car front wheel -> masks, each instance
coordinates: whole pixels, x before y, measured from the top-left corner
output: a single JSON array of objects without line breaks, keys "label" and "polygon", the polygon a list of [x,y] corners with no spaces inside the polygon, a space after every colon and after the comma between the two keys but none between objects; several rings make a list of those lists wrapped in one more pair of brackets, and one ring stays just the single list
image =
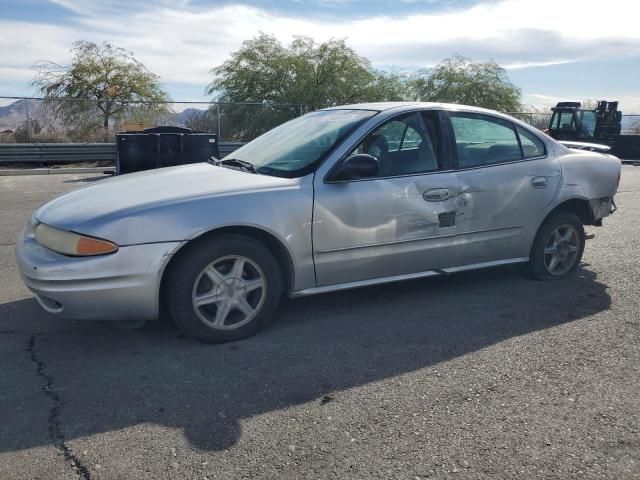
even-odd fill
[{"label": "car front wheel", "polygon": [[177,264],[170,269],[168,281],[165,285],[171,314],[175,322],[184,333],[205,343],[216,343],[237,340],[251,336],[268,324],[276,311],[282,292],[282,277],[277,261],[267,247],[252,238],[236,235],[221,235],[200,240],[187,247],[187,251],[177,259]]},{"label": "car front wheel", "polygon": [[531,252],[529,266],[530,273],[535,279],[544,280],[563,278],[569,276],[577,269],[581,261],[585,245],[585,234],[583,225],[577,216],[569,212],[562,211],[552,215],[544,221],[537,234]]}]

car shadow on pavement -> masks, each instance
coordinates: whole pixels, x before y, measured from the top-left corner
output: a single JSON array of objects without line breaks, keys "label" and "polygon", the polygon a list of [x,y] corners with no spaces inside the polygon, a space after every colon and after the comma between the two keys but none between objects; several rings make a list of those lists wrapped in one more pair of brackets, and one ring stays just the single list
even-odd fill
[{"label": "car shadow on pavement", "polygon": [[[62,330],[14,337],[25,344],[25,356],[30,355],[44,388],[46,379],[59,402],[54,413],[63,437],[69,440],[149,422],[181,429],[193,447],[204,450],[224,450],[240,439],[242,419],[309,402],[321,410],[329,400],[332,408],[340,408],[341,392],[355,387],[422,369],[512,338],[585,318],[609,308],[611,301],[604,285],[583,265],[572,278],[550,282],[538,282],[526,279],[513,267],[404,282],[293,300],[284,300],[274,325],[251,339],[224,345],[202,345],[187,338],[171,325],[159,321],[139,331],[121,331],[99,324],[77,322],[65,324]],[[23,412],[37,408],[36,393],[14,391],[1,406],[7,417],[0,440],[0,451],[13,451],[43,444],[38,416],[10,414],[17,407]],[[51,321],[46,314],[34,309],[34,300],[25,300],[0,306],[0,317],[11,311],[17,322],[25,315],[39,315],[42,323]]]}]

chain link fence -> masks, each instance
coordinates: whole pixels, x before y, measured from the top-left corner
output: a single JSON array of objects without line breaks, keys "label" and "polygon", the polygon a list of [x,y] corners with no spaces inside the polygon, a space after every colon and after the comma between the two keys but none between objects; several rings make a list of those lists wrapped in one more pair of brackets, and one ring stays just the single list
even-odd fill
[{"label": "chain link fence", "polygon": [[219,140],[225,142],[246,142],[277,126],[306,112],[305,106],[290,104],[180,102],[155,102],[151,103],[137,102],[96,101],[76,99],[51,99],[0,97],[0,143],[110,143],[115,141],[115,134],[124,131],[135,131],[162,125],[184,127],[200,132],[218,134]]},{"label": "chain link fence", "polygon": [[[216,133],[220,142],[247,142],[280,124],[308,112],[309,108],[300,104],[178,102],[130,102],[98,101],[75,99],[49,99],[18,97],[0,97],[0,143],[111,143],[115,141],[115,134],[124,131],[135,131],[162,125],[185,127],[197,132]],[[547,127],[552,113],[510,112],[509,114],[541,130]],[[640,115],[624,115],[622,119],[622,135],[640,134]]]},{"label": "chain link fence", "polygon": [[640,115],[622,115],[622,122],[621,135],[640,135]]},{"label": "chain link fence", "polygon": [[542,113],[518,112],[508,112],[507,114],[515,118],[525,122],[533,126],[538,129],[542,130],[549,127],[548,126],[552,113],[548,113],[540,112]]}]

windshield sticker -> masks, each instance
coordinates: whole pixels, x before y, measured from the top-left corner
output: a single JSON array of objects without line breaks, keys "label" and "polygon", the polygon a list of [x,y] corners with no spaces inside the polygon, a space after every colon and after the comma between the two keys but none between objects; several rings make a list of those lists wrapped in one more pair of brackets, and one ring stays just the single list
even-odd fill
[{"label": "windshield sticker", "polygon": [[351,120],[356,118],[356,114],[346,114],[348,115],[340,114],[341,115],[336,114],[332,114],[325,117],[324,118],[325,121],[330,122],[346,122],[351,121]]}]

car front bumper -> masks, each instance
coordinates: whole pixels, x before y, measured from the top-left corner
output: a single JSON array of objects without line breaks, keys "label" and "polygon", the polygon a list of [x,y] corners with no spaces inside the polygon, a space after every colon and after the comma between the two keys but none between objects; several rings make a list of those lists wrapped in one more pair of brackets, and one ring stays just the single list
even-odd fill
[{"label": "car front bumper", "polygon": [[157,318],[159,313],[159,290],[161,275],[169,259],[181,244],[180,242],[168,242],[120,247],[118,251],[112,254],[89,257],[70,257],[53,252],[37,243],[31,226],[27,226],[18,239],[16,246],[16,260],[23,282],[31,290],[42,307],[47,311],[65,318],[89,320],[151,320]]}]

